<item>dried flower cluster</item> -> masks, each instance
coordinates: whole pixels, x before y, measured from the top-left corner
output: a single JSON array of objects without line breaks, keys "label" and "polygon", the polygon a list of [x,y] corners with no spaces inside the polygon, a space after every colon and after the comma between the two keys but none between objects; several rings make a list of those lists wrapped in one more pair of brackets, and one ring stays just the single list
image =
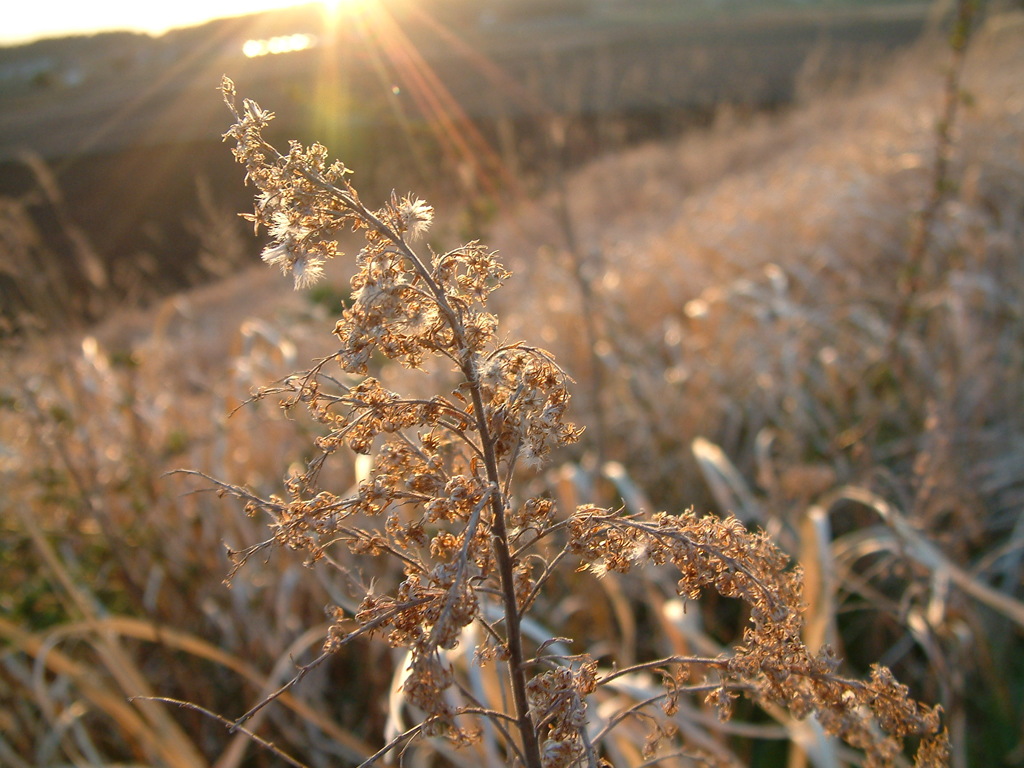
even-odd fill
[{"label": "dried flower cluster", "polygon": [[802,640],[801,574],[798,568],[789,568],[787,559],[763,533],[751,533],[735,518],[698,517],[692,510],[680,515],[658,514],[643,520],[589,507],[580,509],[570,522],[570,549],[599,574],[608,570],[623,572],[645,563],[670,564],[682,574],[676,586],[679,595],[696,600],[705,589],[712,589],[724,597],[741,599],[750,607],[750,624],[733,654],[718,667],[721,682],[706,698],[724,720],[730,717],[736,690],[744,690],[758,702],[785,706],[798,719],[814,715],[827,732],[866,752],[865,766],[891,766],[902,753],[902,738],[908,736],[926,735],[924,747],[918,752],[919,765],[942,765],[934,756],[942,753],[946,735],[940,733],[940,710],[917,704],[886,668],[875,667],[867,684],[837,676],[838,661],[828,645],[812,655]]},{"label": "dried flower cluster", "polygon": [[[287,497],[259,498],[236,486],[221,486],[245,500],[249,511],[268,514],[275,541],[319,559],[341,546],[356,556],[389,557],[400,565],[402,576],[390,589],[368,589],[354,618],[340,612],[325,649],[336,652],[357,636],[376,635],[409,654],[402,692],[422,720],[409,734],[435,734],[465,745],[479,738],[481,718],[501,735],[504,763],[532,768],[607,764],[599,741],[621,718],[609,720],[595,740],[587,726],[598,723],[588,703],[629,670],[604,671],[586,654],[570,657],[547,654],[547,643],[529,648],[521,623],[559,563],[575,559],[597,576],[649,564],[671,566],[679,571],[678,594],[694,599],[708,588],[749,605],[751,627],[729,657],[655,660],[642,666],[667,670],[661,709],[668,717],[687,690],[682,667],[702,669],[715,682],[706,698],[725,718],[740,691],[761,703],[786,706],[797,717],[815,716],[829,732],[866,751],[868,765],[893,765],[906,735],[923,735],[918,765],[942,766],[946,750],[936,711],[918,707],[884,669],[878,669],[867,684],[840,678],[830,650],[812,656],[801,640],[801,575],[763,534],[751,533],[734,519],[662,514],[642,518],[591,507],[560,513],[546,496],[515,500],[512,475],[521,463],[540,463],[552,449],[574,442],[580,431],[565,420],[569,379],[547,351],[521,343],[501,343],[486,299],[509,276],[493,254],[475,242],[442,254],[413,250],[431,222],[432,209],[419,199],[393,197],[379,210],[364,207],[340,163],[328,163],[326,149],[293,142],[283,155],[264,140],[263,131],[273,116],[248,99],[237,109],[234,85],[225,78],[222,92],[237,121],[224,137],[235,140],[234,154],[258,192],[252,221],[272,235],[262,259],[292,275],[298,289],[321,277],[325,260],[338,255],[338,234],[348,227],[366,236],[351,283],[352,300],[334,329],[341,344],[334,355],[259,396],[283,392],[287,408],[301,404],[323,427],[317,459],[287,481]],[[460,381],[453,391],[426,399],[405,398],[366,374],[375,355],[415,370],[431,359],[448,360]],[[478,702],[463,689],[447,652],[459,645],[471,623],[479,627],[478,663],[504,664],[508,698]],[[318,479],[327,457],[344,447],[373,457],[373,468],[352,493],[343,497],[319,488]]]}]

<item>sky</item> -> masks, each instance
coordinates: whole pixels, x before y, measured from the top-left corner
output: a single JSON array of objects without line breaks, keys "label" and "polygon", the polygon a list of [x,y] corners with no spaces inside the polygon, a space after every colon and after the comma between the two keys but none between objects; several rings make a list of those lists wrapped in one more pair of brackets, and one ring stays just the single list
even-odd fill
[{"label": "sky", "polygon": [[196,25],[213,19],[308,3],[309,0],[42,0],[10,0],[0,15],[0,46],[29,42],[36,39],[114,30],[128,30],[159,34],[173,28]]}]

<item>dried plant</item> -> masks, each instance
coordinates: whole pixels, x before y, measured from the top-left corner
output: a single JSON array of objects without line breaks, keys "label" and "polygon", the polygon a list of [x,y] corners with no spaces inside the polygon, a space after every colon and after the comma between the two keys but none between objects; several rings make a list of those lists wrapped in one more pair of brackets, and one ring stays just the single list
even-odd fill
[{"label": "dried plant", "polygon": [[[497,318],[487,311],[488,296],[510,276],[492,252],[476,242],[441,253],[415,245],[432,222],[432,209],[418,198],[393,196],[380,209],[364,206],[343,164],[329,161],[324,146],[292,143],[282,155],[262,135],[273,115],[246,98],[238,108],[234,84],[225,77],[221,89],[236,121],[226,135],[257,194],[252,221],[272,234],[262,260],[292,276],[298,289],[320,278],[325,260],[339,255],[338,238],[349,227],[366,237],[351,284],[352,300],[333,329],[341,344],[335,353],[254,397],[281,396],[284,409],[304,408],[322,427],[317,456],[287,478],[285,495],[263,497],[238,485],[215,481],[222,490],[244,501],[248,513],[267,515],[274,536],[233,556],[237,567],[274,545],[305,552],[310,563],[327,561],[361,591],[357,609],[336,608],[322,656],[299,671],[282,693],[315,666],[359,639],[375,635],[406,654],[402,695],[418,722],[391,735],[365,766],[428,736],[465,748],[487,740],[489,760],[528,768],[610,764],[612,732],[632,720],[653,724],[642,758],[661,765],[696,759],[716,761],[687,742],[676,718],[686,699],[698,694],[726,720],[741,695],[766,708],[784,707],[797,719],[814,717],[823,729],[865,753],[865,766],[900,763],[905,737],[919,738],[917,765],[946,765],[948,746],[938,710],[914,702],[886,668],[876,667],[867,681],[844,678],[829,646],[812,653],[803,640],[801,573],[764,533],[750,531],[736,519],[685,513],[638,514],[586,505],[560,510],[548,494],[528,495],[518,477],[582,432],[566,420],[570,379],[545,349],[500,338]],[[741,640],[727,654],[659,657],[616,669],[615,660],[570,650],[571,640],[526,630],[532,618],[541,626],[558,620],[544,614],[546,592],[573,565],[592,579],[645,567],[676,571],[675,593],[692,600],[709,591],[744,602],[750,620]],[[387,359],[437,382],[425,369],[445,361],[457,381],[429,397],[410,397],[390,390],[368,372]],[[329,458],[346,448],[372,458],[372,465],[347,494],[321,487]],[[483,699],[452,659],[460,644],[473,646],[475,669],[504,669],[498,689]],[[661,676],[658,692],[626,701],[622,683],[653,671]],[[362,570],[381,560],[396,564],[400,576],[368,583]],[[234,724],[238,727],[277,696],[270,695]]]}]

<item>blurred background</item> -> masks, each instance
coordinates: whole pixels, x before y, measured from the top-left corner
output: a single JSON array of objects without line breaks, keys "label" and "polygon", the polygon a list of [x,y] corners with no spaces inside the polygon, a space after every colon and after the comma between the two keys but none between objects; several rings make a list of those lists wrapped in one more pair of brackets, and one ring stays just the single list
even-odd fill
[{"label": "blurred background", "polygon": [[[50,39],[0,49],[0,195],[20,199],[49,190],[61,196],[32,206],[45,247],[52,253],[48,268],[61,272],[61,306],[30,308],[35,323],[97,319],[113,306],[147,301],[233,270],[242,252],[209,254],[207,241],[225,226],[204,227],[209,216],[245,208],[245,195],[219,138],[226,126],[224,106],[209,94],[227,72],[246,94],[279,113],[274,137],[319,140],[358,171],[366,195],[411,187],[482,207],[541,184],[554,157],[573,165],[613,149],[707,125],[724,106],[747,115],[791,105],[804,81],[855,77],[858,69],[915,40],[926,24],[927,2],[670,2],[390,0],[381,4],[348,1],[221,19],[152,37],[144,32],[102,32],[87,36]],[[11,324],[30,300],[12,284],[26,280],[5,270],[2,292],[5,320]],[[68,240],[69,227],[83,235],[91,255]]]},{"label": "blurred background", "polygon": [[[429,245],[440,251],[476,237],[496,248],[515,275],[493,300],[506,334],[550,347],[576,380],[573,420],[587,427],[583,441],[519,489],[575,503],[728,513],[767,530],[804,570],[808,581],[808,644],[832,643],[854,676],[884,662],[922,699],[944,706],[958,765],[1023,765],[1024,514],[1024,13],[1019,2],[852,0],[352,0],[265,10],[209,3],[182,20],[123,18],[98,31],[101,8],[81,22],[89,33],[62,37],[74,16],[27,8],[0,53],[0,765],[275,766],[278,759],[202,713],[125,700],[132,695],[167,695],[234,719],[316,654],[326,628],[324,606],[353,600],[340,574],[281,552],[241,569],[228,589],[225,546],[238,550],[267,539],[266,524],[171,469],[193,469],[266,495],[280,490],[291,465],[310,459],[316,424],[285,418],[269,401],[237,409],[254,390],[333,352],[330,331],[348,293],[346,264],[332,264],[326,283],[302,294],[258,261],[262,241],[236,213],[251,210],[251,194],[221,137],[231,122],[217,89],[223,74],[276,116],[269,138],[321,142],[349,167],[367,205],[412,190],[439,210]],[[544,629],[619,665],[668,654],[713,653],[739,639],[745,617],[726,600],[685,607],[660,571],[586,584],[578,573],[537,609]],[[355,764],[377,749],[394,717],[387,699],[403,661],[371,643],[331,660],[251,726],[310,766]],[[856,766],[859,760],[785,714],[738,706],[736,728],[718,724],[698,699],[676,717],[688,745],[728,765]],[[645,725],[621,728],[615,764],[640,765]],[[416,765],[485,764],[485,756],[429,745]],[[332,478],[343,492],[358,468],[341,458]],[[378,370],[381,379],[405,385],[402,372]]]}]

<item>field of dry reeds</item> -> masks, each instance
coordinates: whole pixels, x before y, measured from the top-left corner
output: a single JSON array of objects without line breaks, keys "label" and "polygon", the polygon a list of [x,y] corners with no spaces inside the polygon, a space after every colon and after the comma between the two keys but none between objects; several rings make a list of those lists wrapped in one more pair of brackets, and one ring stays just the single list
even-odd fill
[{"label": "field of dry reeds", "polygon": [[[1007,13],[983,19],[959,63],[946,43],[928,41],[862,84],[813,95],[783,114],[740,119],[723,110],[711,129],[610,154],[572,171],[553,169],[544,191],[499,213],[486,237],[512,275],[490,301],[504,344],[524,339],[547,348],[573,378],[571,420],[586,429],[577,441],[517,475],[511,494],[552,500],[565,515],[585,504],[636,515],[695,507],[763,531],[803,572],[803,644],[833,647],[847,678],[868,680],[874,663],[889,667],[914,699],[942,707],[954,767],[1024,764],[1024,585],[1024,14]],[[405,650],[358,634],[245,720],[243,731],[226,727],[293,680],[338,626],[334,605],[353,621],[364,598],[352,584],[392,586],[400,576],[387,557],[352,564],[268,546],[268,519],[225,495],[279,498],[317,456],[323,423],[250,394],[338,350],[330,332],[350,294],[346,265],[329,267],[327,285],[296,293],[263,266],[171,298],[149,311],[116,313],[86,333],[30,336],[4,349],[0,366],[0,766],[273,766],[287,753],[307,766],[358,765],[418,721],[398,694],[410,667]],[[753,609],[731,595],[683,596],[663,566],[594,575],[577,569],[581,554],[536,597],[522,636],[551,654],[595,659],[610,682],[616,669],[636,668],[587,701],[593,722],[613,723],[599,753],[614,765],[868,765],[863,755],[767,696],[738,699],[724,721],[712,671],[698,666],[689,678],[643,667],[652,659],[727,656],[742,640]],[[438,734],[406,747],[386,765],[500,765],[511,759],[496,719],[460,749]],[[507,693],[498,674],[473,660],[473,644],[488,645],[476,624],[449,659],[466,696],[493,706]],[[364,457],[338,453],[317,481],[340,495],[371,475]],[[374,373],[390,389],[413,387],[412,372],[373,359]],[[653,715],[618,715],[675,687],[689,689]],[[31,226],[11,215],[1,241],[31,246]],[[439,253],[458,246],[440,221],[430,242]],[[444,389],[459,386],[441,369],[427,378]],[[228,552],[254,554],[236,571]]]}]

